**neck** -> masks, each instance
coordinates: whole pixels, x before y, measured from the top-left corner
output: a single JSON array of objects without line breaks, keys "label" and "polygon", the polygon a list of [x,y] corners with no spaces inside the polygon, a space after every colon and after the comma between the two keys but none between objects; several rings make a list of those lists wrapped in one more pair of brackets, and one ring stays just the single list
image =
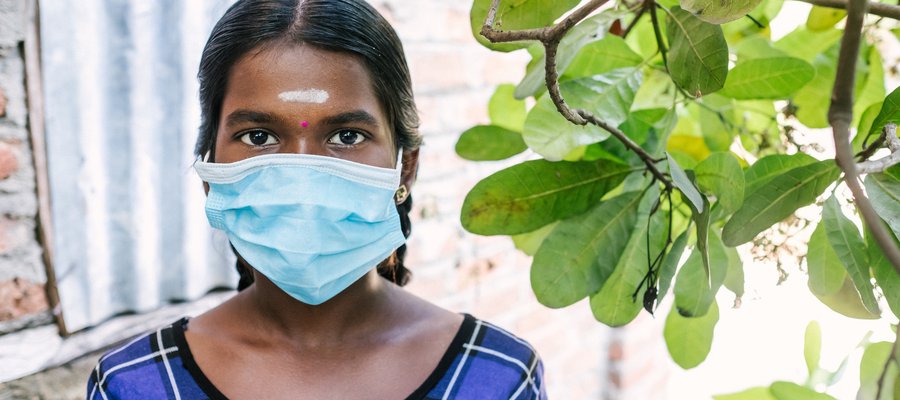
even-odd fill
[{"label": "neck", "polygon": [[267,336],[275,336],[274,339],[284,339],[301,344],[315,346],[344,343],[356,337],[363,337],[375,327],[384,311],[388,311],[391,291],[390,284],[378,275],[374,269],[330,300],[318,305],[310,305],[295,299],[283,291],[262,274],[254,271],[255,283],[242,292],[248,306],[252,308],[253,320],[258,322],[257,326]]}]

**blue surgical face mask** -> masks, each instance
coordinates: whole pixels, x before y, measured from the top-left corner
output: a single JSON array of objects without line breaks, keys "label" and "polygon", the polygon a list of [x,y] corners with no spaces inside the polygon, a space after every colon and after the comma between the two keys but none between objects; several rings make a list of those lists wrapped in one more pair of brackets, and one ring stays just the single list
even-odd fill
[{"label": "blue surgical face mask", "polygon": [[254,157],[233,163],[210,163],[198,161],[194,167],[201,179],[210,185],[205,211],[212,227],[223,230],[239,254],[255,269],[297,300],[313,305],[321,304],[338,294],[375,267],[405,242],[394,200],[394,194],[399,185],[401,166],[399,156],[396,169],[382,168],[331,157],[300,154],[274,154]]}]

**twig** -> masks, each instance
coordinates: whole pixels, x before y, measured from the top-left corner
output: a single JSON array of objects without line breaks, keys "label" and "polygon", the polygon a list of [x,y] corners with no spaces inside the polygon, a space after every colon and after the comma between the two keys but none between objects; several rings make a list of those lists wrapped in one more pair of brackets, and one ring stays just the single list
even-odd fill
[{"label": "twig", "polygon": [[881,397],[882,387],[891,363],[896,360],[898,348],[898,342],[900,342],[900,324],[897,327],[897,337],[896,337],[891,350],[887,359],[877,382],[877,386],[875,398],[876,400]]},{"label": "twig", "polygon": [[864,192],[859,182],[857,169],[849,139],[850,126],[852,119],[853,95],[856,63],[858,58],[863,21],[866,14],[867,0],[849,0],[847,21],[840,48],[835,82],[828,117],[829,122],[832,127],[836,153],[836,162],[845,175],[844,179],[852,194],[865,224],[871,231],[874,238],[896,270],[900,273],[900,251],[888,233]]},{"label": "twig", "polygon": [[[875,15],[900,20],[900,6],[877,2],[869,2],[867,13]],[[795,0],[823,7],[841,9],[847,9],[848,4],[847,0]]]},{"label": "twig", "polygon": [[642,5],[637,11],[633,19],[625,29],[622,34],[621,38],[627,38],[628,34],[632,31],[646,11],[647,9],[646,4],[650,1],[644,1]]},{"label": "twig", "polygon": [[650,10],[651,20],[658,48],[662,56],[664,66],[666,67],[666,71],[668,72],[667,50],[661,34],[660,26],[656,12],[656,6],[655,1],[650,0],[654,5],[652,10]]},{"label": "twig", "polygon": [[[667,190],[671,190],[673,185],[670,179],[657,168],[655,164],[660,161],[654,158],[619,129],[596,117],[588,111],[580,109],[573,110],[565,101],[559,89],[558,74],[556,63],[556,58],[559,44],[567,31],[609,0],[590,0],[556,24],[542,28],[521,30],[505,31],[493,29],[500,0],[493,0],[481,30],[481,34],[493,43],[526,40],[538,40],[545,46],[545,82],[551,99],[560,113],[569,121],[577,125],[583,125],[591,123],[608,131],[621,142],[624,146],[638,155],[654,177],[664,184]],[[654,4],[653,0],[647,0]]]},{"label": "twig", "polygon": [[877,173],[882,172],[891,167],[900,163],[900,140],[896,135],[897,125],[892,123],[885,126],[883,132],[883,137],[885,138],[887,146],[892,152],[887,156],[876,160],[869,160],[856,164],[856,168],[860,174]]},{"label": "twig", "polygon": [[626,134],[617,128],[596,117],[586,110],[576,110],[580,116],[589,122],[606,130],[619,140],[625,147],[637,154],[645,164],[650,172],[659,180],[664,184],[667,190],[671,190],[673,186],[670,180],[666,175],[659,171],[655,164],[660,160],[655,159],[641,147],[630,139]]}]

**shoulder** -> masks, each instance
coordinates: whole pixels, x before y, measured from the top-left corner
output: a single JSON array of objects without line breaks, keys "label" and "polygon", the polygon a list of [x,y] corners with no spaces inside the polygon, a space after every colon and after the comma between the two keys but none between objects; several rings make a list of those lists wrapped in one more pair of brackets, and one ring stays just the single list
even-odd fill
[{"label": "shoulder", "polygon": [[104,400],[117,399],[144,399],[167,398],[172,386],[165,378],[173,376],[173,368],[179,366],[171,359],[179,354],[173,327],[185,320],[181,320],[172,324],[144,334],[106,352],[91,371],[87,386],[87,399],[91,400],[100,399]]},{"label": "shoulder", "polygon": [[449,370],[445,390],[454,398],[498,398],[521,399],[546,399],[545,390],[543,386],[543,365],[537,352],[530,343],[506,330],[489,322],[467,315],[459,338],[460,351],[453,365]]}]

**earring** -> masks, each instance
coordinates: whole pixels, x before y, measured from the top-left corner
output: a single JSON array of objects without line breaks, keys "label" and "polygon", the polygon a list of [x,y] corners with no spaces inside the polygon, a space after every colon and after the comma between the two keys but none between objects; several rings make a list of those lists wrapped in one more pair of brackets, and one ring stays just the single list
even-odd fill
[{"label": "earring", "polygon": [[399,188],[396,191],[394,197],[396,204],[402,204],[407,198],[409,194],[409,191],[405,184],[401,184]]}]

